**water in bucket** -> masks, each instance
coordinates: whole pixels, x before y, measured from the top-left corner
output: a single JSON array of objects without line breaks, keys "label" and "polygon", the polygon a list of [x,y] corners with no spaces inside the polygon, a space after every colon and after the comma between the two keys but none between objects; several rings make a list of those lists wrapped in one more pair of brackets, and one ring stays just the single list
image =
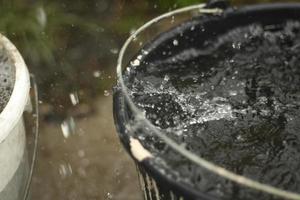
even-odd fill
[{"label": "water in bucket", "polygon": [[[218,165],[235,173],[278,188],[295,192],[299,191],[300,174],[298,173],[300,164],[299,133],[300,129],[299,98],[300,70],[298,66],[300,58],[300,23],[295,21],[287,21],[281,24],[264,26],[260,24],[254,24],[234,29],[220,35],[213,36],[202,44],[197,44],[197,38],[187,37],[183,34],[172,37],[153,51],[141,52],[126,71],[124,79],[134,103],[143,111],[146,117],[165,134],[190,151]],[[258,194],[239,187],[235,184],[220,177],[209,174],[204,170],[192,164],[185,158],[171,150],[160,140],[149,131],[136,131],[136,136],[142,143],[156,158],[156,167],[161,169],[172,178],[196,188],[204,193],[224,199],[248,199],[261,198]],[[206,30],[203,27],[190,25],[189,35]],[[269,196],[263,199],[274,198]]]}]

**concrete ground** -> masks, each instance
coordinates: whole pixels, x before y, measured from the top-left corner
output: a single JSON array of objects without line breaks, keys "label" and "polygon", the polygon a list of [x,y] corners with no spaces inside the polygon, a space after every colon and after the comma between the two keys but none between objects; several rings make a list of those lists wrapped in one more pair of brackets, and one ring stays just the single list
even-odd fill
[{"label": "concrete ground", "polygon": [[116,200],[141,200],[142,198],[138,182],[135,166],[119,142],[115,129],[112,114],[112,99],[110,95],[109,97],[102,97],[97,100],[95,113],[80,119],[75,119],[76,128],[75,131],[70,131],[70,135],[63,134],[61,124],[49,123],[41,122],[38,160],[32,184],[32,200]]}]

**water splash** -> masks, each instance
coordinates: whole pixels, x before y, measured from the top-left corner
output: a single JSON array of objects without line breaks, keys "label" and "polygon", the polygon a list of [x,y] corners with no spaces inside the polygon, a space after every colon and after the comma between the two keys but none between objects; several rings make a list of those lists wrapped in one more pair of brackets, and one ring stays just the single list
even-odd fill
[{"label": "water splash", "polygon": [[[156,49],[158,55],[165,55],[160,59],[143,61],[144,57],[137,59],[139,63],[131,63],[132,68],[126,71],[127,75],[132,75],[129,85],[130,94],[137,106],[142,109],[149,120],[166,134],[179,143],[183,144],[194,153],[199,155],[230,170],[272,185],[293,191],[299,191],[298,187],[291,178],[297,176],[297,169],[300,152],[293,145],[300,144],[298,137],[300,116],[299,111],[300,104],[299,85],[299,69],[296,64],[300,59],[300,48],[296,48],[300,40],[300,24],[296,22],[289,22],[272,31],[272,26],[265,27],[256,24],[246,27],[235,29],[211,41],[206,41],[207,45],[203,47],[195,46],[184,48],[179,52],[169,54],[163,47]],[[151,131],[141,128],[137,136],[152,153],[163,160],[164,171],[170,169],[169,173],[179,173],[173,176],[179,177],[202,190],[209,190],[219,194],[226,194],[230,200],[232,189],[231,185],[220,178],[205,174],[196,166],[192,165],[187,168],[186,163],[178,164],[179,156],[166,150],[158,139],[151,135]],[[170,40],[167,46],[181,46],[184,41]],[[272,179],[274,171],[282,180]],[[193,177],[201,177],[200,181],[195,181]],[[288,159],[292,155],[298,159]],[[185,38],[187,44],[190,38]],[[193,32],[195,27],[188,30]],[[238,195],[247,194],[242,192]]]}]

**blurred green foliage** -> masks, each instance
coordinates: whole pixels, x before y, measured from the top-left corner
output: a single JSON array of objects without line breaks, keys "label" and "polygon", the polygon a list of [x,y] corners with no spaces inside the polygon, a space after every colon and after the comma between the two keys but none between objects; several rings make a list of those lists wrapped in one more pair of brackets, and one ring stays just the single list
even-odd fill
[{"label": "blurred green foliage", "polygon": [[294,2],[300,2],[300,0],[230,0],[231,4],[234,5],[246,5],[250,4],[265,3],[274,3],[279,2],[283,3]]},{"label": "blurred green foliage", "polygon": [[16,44],[30,61],[37,63],[44,62],[51,63],[55,62],[54,55],[55,54],[54,50],[61,47],[64,43],[64,37],[57,37],[61,32],[61,27],[78,25],[84,28],[81,30],[91,30],[95,28],[94,24],[87,21],[84,21],[79,17],[75,15],[64,13],[64,11],[54,3],[48,3],[45,5],[41,3],[30,3],[25,0],[15,0],[11,1],[2,1],[0,8],[0,28],[1,32],[16,43]]},{"label": "blurred green foliage", "polygon": [[207,1],[203,0],[148,0],[149,2],[153,4],[153,3],[156,4],[159,9],[168,10],[174,8],[186,6],[194,4],[204,3]]},{"label": "blurred green foliage", "polygon": [[[41,91],[48,91],[42,94],[43,100],[48,101],[65,101],[66,94],[80,87],[78,77],[80,72],[85,70],[81,68],[97,53],[92,54],[87,45],[97,42],[102,43],[98,41],[103,35],[103,29],[100,22],[91,15],[84,15],[83,11],[89,10],[84,7],[82,2],[78,1],[74,8],[73,2],[63,1],[47,1],[15,0],[8,1],[2,0],[0,3],[0,32],[9,38],[17,46],[24,58],[30,70],[36,74]],[[101,83],[101,85],[105,87],[105,83]],[[87,38],[85,41],[82,37]]]}]

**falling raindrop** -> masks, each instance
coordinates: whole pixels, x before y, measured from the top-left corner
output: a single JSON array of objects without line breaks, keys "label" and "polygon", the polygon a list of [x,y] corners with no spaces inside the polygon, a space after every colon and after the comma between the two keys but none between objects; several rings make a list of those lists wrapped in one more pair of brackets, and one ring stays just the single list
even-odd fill
[{"label": "falling raindrop", "polygon": [[229,95],[232,96],[236,96],[237,95],[237,91],[232,91],[234,90],[230,91],[229,90]]},{"label": "falling raindrop", "polygon": [[130,35],[133,35],[136,31],[135,27],[134,29],[133,27],[130,31]]},{"label": "falling raindrop", "polygon": [[70,99],[73,105],[75,105],[79,104],[79,97],[77,92],[73,92],[75,93],[70,93],[69,97],[70,95]]},{"label": "falling raindrop", "polygon": [[113,199],[113,196],[109,191],[106,195],[106,199],[109,200]]},{"label": "falling raindrop", "polygon": [[174,23],[175,21],[175,16],[172,16],[171,19],[171,23]]},{"label": "falling raindrop", "polygon": [[65,120],[61,123],[61,128],[63,135],[65,138],[69,138],[71,136],[69,135],[75,134],[75,131],[76,127],[75,122],[73,117],[71,117]]},{"label": "falling raindrop", "polygon": [[71,166],[68,162],[68,164],[60,164],[59,167],[59,173],[63,179],[64,178],[65,178],[72,175],[73,173],[73,171]]},{"label": "falling raindrop", "polygon": [[104,32],[106,30],[102,27],[97,27],[96,31],[99,32]]},{"label": "falling raindrop", "polygon": [[39,7],[37,10],[36,15],[37,20],[41,27],[44,28],[45,28],[45,27],[47,23],[47,15],[43,7]]},{"label": "falling raindrop", "polygon": [[109,95],[110,97],[110,92],[108,90],[104,90],[104,96],[108,97]]},{"label": "falling raindrop", "polygon": [[179,43],[178,40],[174,39],[176,40],[173,40],[173,44],[174,46],[178,46]]},{"label": "falling raindrop", "polygon": [[241,49],[241,43],[239,42],[235,42],[232,44],[232,48],[235,49]]},{"label": "falling raindrop", "polygon": [[101,75],[102,74],[101,71],[98,70],[93,72],[93,76],[96,78],[99,78]]},{"label": "falling raindrop", "polygon": [[113,48],[109,50],[111,51],[110,52],[113,54],[118,54],[119,50],[117,48]]},{"label": "falling raindrop", "polygon": [[78,152],[78,156],[81,158],[83,158],[85,155],[85,151],[83,150],[79,150]]}]

